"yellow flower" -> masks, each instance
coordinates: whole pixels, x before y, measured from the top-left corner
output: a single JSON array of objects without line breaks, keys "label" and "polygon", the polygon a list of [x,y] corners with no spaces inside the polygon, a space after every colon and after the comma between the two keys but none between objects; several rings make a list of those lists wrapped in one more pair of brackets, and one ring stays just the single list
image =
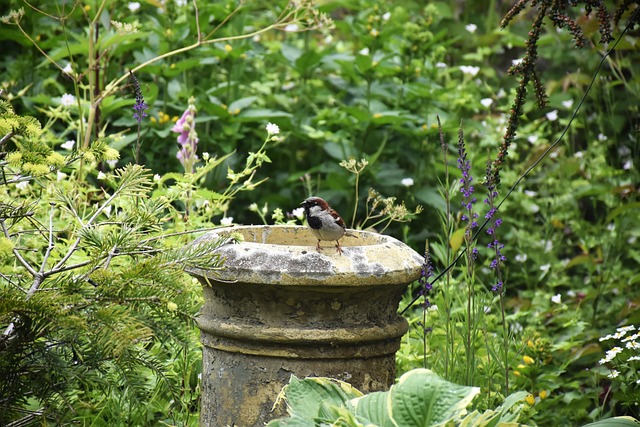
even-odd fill
[{"label": "yellow flower", "polygon": [[529,356],[525,356],[527,355],[523,356],[523,360],[527,365],[531,365],[531,364],[535,363],[535,360]]},{"label": "yellow flower", "polygon": [[517,368],[522,369],[526,368],[526,366],[522,364],[519,364],[517,367]]},{"label": "yellow flower", "polygon": [[87,13],[91,8],[91,6],[87,4],[87,5],[84,6],[84,9]]},{"label": "yellow flower", "polygon": [[530,349],[534,349],[535,347],[535,343],[534,345],[533,341],[529,340],[527,341],[527,345]]},{"label": "yellow flower", "polygon": [[541,400],[542,400],[547,398],[549,394],[548,391],[544,390],[543,390],[539,392],[539,396]]},{"label": "yellow flower", "polygon": [[176,311],[178,309],[178,305],[174,302],[168,302],[167,305],[167,309],[170,311]]},{"label": "yellow flower", "polygon": [[375,113],[373,116],[373,118],[378,118],[382,117],[382,114],[378,113]]},{"label": "yellow flower", "polygon": [[513,371],[513,374],[517,377],[518,377],[522,374],[518,371]]},{"label": "yellow flower", "polygon": [[535,403],[535,399],[533,395],[529,394],[525,399],[525,402],[531,406],[533,406]]},{"label": "yellow flower", "polygon": [[227,44],[224,47],[225,51],[228,53],[232,51],[233,49],[231,45]]}]

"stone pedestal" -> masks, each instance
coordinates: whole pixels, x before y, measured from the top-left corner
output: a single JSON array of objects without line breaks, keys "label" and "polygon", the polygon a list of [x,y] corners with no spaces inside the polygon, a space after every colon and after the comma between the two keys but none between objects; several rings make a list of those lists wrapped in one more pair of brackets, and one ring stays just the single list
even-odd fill
[{"label": "stone pedestal", "polygon": [[358,238],[346,237],[341,240],[343,255],[338,254],[332,242],[323,242],[324,250],[319,254],[315,249],[316,240],[304,226],[235,226],[204,235],[193,244],[209,239],[227,238],[233,233],[239,233],[244,241],[222,245],[218,250],[224,260],[224,269],[219,271],[187,269],[203,283],[205,302],[197,323],[202,331],[203,357],[201,425],[214,427],[235,426],[244,427],[257,426],[284,414],[272,411],[275,398],[293,373],[298,377],[325,376],[347,381],[363,392],[387,390],[395,379],[395,354],[409,325],[396,312],[406,285],[420,277],[422,257],[407,246],[391,237],[363,231],[354,231]]}]

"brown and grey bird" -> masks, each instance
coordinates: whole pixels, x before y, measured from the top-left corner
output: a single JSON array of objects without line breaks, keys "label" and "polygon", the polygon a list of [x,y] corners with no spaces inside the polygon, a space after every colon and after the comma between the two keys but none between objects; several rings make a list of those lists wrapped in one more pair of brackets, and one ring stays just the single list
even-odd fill
[{"label": "brown and grey bird", "polygon": [[309,229],[318,240],[316,247],[317,251],[321,251],[320,242],[324,240],[327,241],[335,241],[337,252],[342,255],[342,250],[339,241],[343,236],[358,237],[347,231],[344,221],[336,211],[330,207],[326,201],[319,197],[309,197],[301,203],[305,213]]}]

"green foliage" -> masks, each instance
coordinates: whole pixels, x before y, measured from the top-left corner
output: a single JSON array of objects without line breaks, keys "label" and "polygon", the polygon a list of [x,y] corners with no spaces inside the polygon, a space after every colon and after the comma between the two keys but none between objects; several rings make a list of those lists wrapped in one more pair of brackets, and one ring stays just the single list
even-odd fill
[{"label": "green foliage", "polygon": [[322,425],[341,426],[361,426],[398,427],[421,426],[492,426],[507,425],[511,422],[516,422],[523,407],[524,392],[517,393],[508,397],[502,406],[495,411],[487,411],[482,414],[476,411],[468,414],[466,409],[479,392],[479,388],[456,385],[441,378],[431,371],[424,369],[417,369],[404,374],[388,392],[375,392],[363,395],[345,383],[325,378],[308,378],[300,380],[293,376],[281,393],[281,399],[286,401],[289,418],[271,421],[268,427]]},{"label": "green foliage", "polygon": [[[446,142],[463,119],[467,151],[479,192],[487,158],[499,160],[500,196],[568,129],[562,140],[500,206],[500,238],[507,261],[502,267],[505,293],[496,294],[487,235],[480,233],[474,265],[457,264],[432,286],[429,311],[417,307],[405,313],[412,327],[397,357],[400,373],[425,365],[447,380],[483,388],[474,408],[483,416],[504,400],[505,385],[532,393],[521,418],[542,425],[578,425],[607,416],[626,414],[638,416],[631,377],[608,378],[615,366],[597,364],[610,347],[598,340],[617,327],[639,323],[638,172],[640,148],[637,129],[639,87],[637,34],[621,31],[638,16],[635,2],[555,2],[435,2],[360,0],[345,2],[239,2],[141,2],[137,11],[124,1],[42,2],[35,8],[10,0],[0,30],[2,77],[0,83],[0,215],[8,231],[0,235],[0,281],[4,294],[1,326],[25,333],[24,343],[8,340],[26,357],[1,366],[29,372],[23,390],[36,390],[36,395],[14,393],[19,409],[46,410],[52,421],[63,412],[70,422],[100,423],[100,417],[125,424],[193,423],[196,418],[199,352],[191,320],[199,305],[198,286],[165,271],[202,260],[203,254],[181,254],[178,249],[189,239],[183,233],[224,221],[242,223],[300,221],[293,208],[311,193],[324,196],[353,227],[369,227],[395,235],[421,251],[426,238],[437,275],[473,242],[465,238],[454,146],[439,144],[438,116]],[[192,173],[182,174],[173,126],[192,96],[197,109],[198,161]],[[134,71],[150,117],[139,123],[133,116],[134,95],[129,70]],[[601,54],[599,40],[610,35],[620,42],[589,86]],[[267,121],[279,125],[281,136],[263,138]],[[42,266],[48,274],[27,298]],[[478,202],[481,220],[488,209]]]}]

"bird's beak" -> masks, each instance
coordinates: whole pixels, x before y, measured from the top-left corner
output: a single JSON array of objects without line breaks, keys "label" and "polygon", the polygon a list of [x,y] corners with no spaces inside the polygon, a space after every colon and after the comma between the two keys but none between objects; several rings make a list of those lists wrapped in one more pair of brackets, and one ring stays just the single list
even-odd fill
[{"label": "bird's beak", "polygon": [[300,206],[305,207],[306,207],[307,203],[306,200],[302,202],[301,201]]}]

